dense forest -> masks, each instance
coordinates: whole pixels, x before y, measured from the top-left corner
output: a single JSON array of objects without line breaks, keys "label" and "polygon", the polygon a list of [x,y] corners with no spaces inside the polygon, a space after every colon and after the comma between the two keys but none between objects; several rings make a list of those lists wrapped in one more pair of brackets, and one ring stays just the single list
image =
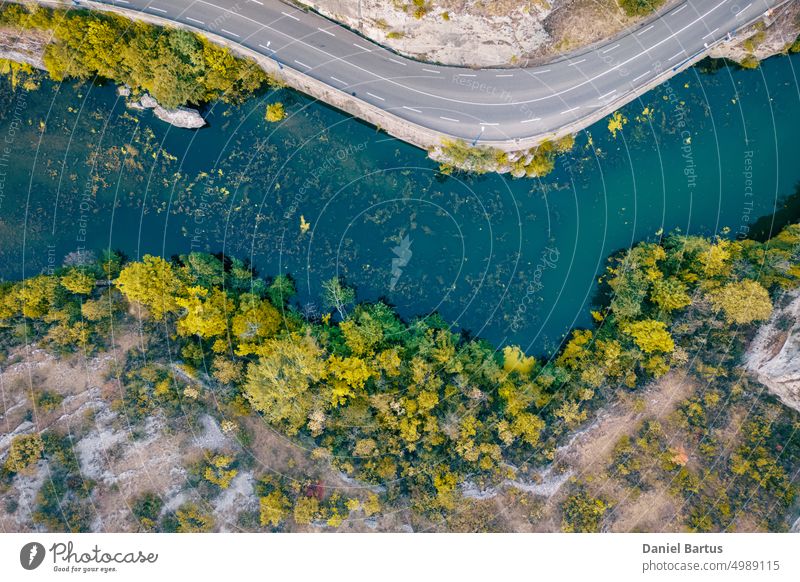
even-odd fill
[{"label": "dense forest", "polygon": [[37,6],[29,9],[19,4],[6,4],[0,8],[0,25],[52,32],[52,40],[45,48],[44,63],[52,79],[59,81],[68,78],[87,80],[109,80],[126,85],[136,92],[149,92],[163,107],[170,108],[189,103],[198,104],[216,100],[237,101],[249,96],[267,83],[274,82],[255,62],[237,57],[229,50],[212,43],[201,36],[181,29],[159,27],[108,14],[85,10],[54,10]]},{"label": "dense forest", "polygon": [[[719,454],[707,441],[725,406],[742,399],[743,387],[730,374],[754,325],[770,317],[774,301],[800,283],[800,225],[791,225],[767,242],[670,234],[613,255],[600,279],[594,329],[575,329],[556,354],[536,358],[513,346],[499,348],[457,330],[437,315],[405,322],[384,302],[356,304],[356,291],[337,278],[324,283],[326,313],[315,320],[304,316],[293,300],[295,285],[288,275],[263,279],[247,264],[234,258],[194,253],[167,260],[149,255],[132,262],[115,252],[73,254],[59,271],[0,286],[0,339],[5,353],[32,341],[58,354],[97,352],[108,344],[113,326],[126,319],[135,320],[152,343],[146,354],[130,357],[119,374],[125,389],[115,408],[135,425],[155,414],[177,419],[209,411],[232,431],[241,418],[254,415],[352,478],[379,488],[365,500],[348,499],[337,492],[327,495],[266,473],[256,487],[261,500],[260,526],[277,529],[290,518],[297,524],[323,522],[335,526],[357,507],[369,515],[383,506],[406,505],[429,520],[447,519],[458,507],[463,482],[487,486],[513,476],[517,467],[547,464],[564,438],[587,421],[596,409],[620,393],[634,391],[677,367],[714,382],[712,390],[687,402],[675,426],[706,444],[708,454]],[[724,529],[731,515],[743,507],[762,509],[765,521],[784,516],[797,490],[789,475],[800,454],[791,419],[775,422],[775,414],[759,404],[742,434],[747,436],[715,472],[717,486],[679,460],[658,423],[645,423],[638,438],[620,441],[611,470],[637,484],[662,478],[675,484],[675,495],[689,495],[687,527],[698,531]],[[58,435],[17,436],[2,471],[4,484],[44,454],[62,477],[40,491],[38,519],[49,528],[86,529],[81,500],[91,494],[92,484],[81,478],[73,454]],[[214,527],[210,517],[192,503],[158,523],[159,499],[150,497],[137,501],[140,522],[165,531],[202,531]],[[577,484],[563,506],[565,531],[596,530],[609,504]],[[196,484],[211,492],[227,488],[242,460],[221,452],[194,469]],[[210,394],[186,386],[185,377],[202,378]],[[728,474],[741,488],[727,487],[724,508],[717,503]],[[67,518],[53,507],[75,508]]]}]

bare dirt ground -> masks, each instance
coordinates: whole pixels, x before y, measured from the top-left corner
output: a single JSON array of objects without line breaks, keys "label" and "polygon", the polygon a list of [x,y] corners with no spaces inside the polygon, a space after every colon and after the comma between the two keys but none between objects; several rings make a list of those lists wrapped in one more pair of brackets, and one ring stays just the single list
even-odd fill
[{"label": "bare dirt ground", "polygon": [[[634,435],[644,419],[664,420],[685,400],[697,390],[698,383],[681,372],[673,371],[639,392],[623,394],[618,400],[602,411],[596,419],[558,450],[548,478],[555,479],[560,472],[570,476],[538,495],[512,485],[486,498],[473,500],[474,504],[487,512],[493,507],[496,517],[494,525],[502,531],[525,531],[548,532],[561,531],[561,518],[559,506],[566,496],[571,481],[585,482],[592,494],[619,501],[618,506],[610,520],[610,531],[628,532],[635,531],[665,531],[664,524],[669,523],[676,510],[674,499],[665,488],[654,488],[635,498],[631,497],[630,490],[607,472],[615,445],[621,437]],[[472,523],[475,529],[481,528]]]},{"label": "bare dirt ground", "polygon": [[[206,459],[210,451],[232,452],[246,461],[229,487],[210,501],[218,531],[240,531],[239,516],[244,512],[257,513],[259,504],[254,489],[256,479],[265,474],[279,474],[299,481],[313,480],[329,491],[338,490],[348,497],[366,498],[369,488],[346,477],[332,467],[329,459],[315,457],[309,449],[280,435],[256,417],[238,418],[251,435],[252,442],[244,448],[233,434],[224,434],[217,419],[205,413],[191,429],[176,431],[159,415],[149,417],[141,426],[132,425],[115,407],[124,388],[115,371],[122,369],[129,352],[143,347],[138,329],[132,328],[117,331],[115,344],[109,351],[87,357],[80,355],[57,357],[35,346],[19,348],[10,353],[0,369],[0,465],[5,460],[12,438],[17,435],[52,431],[72,437],[82,476],[97,483],[90,499],[93,531],[123,532],[140,530],[131,510],[134,500],[146,492],[156,493],[164,503],[164,511],[175,510],[185,501],[198,501],[201,497],[191,484],[190,468]],[[34,531],[36,527],[31,518],[36,506],[36,494],[48,478],[49,468],[45,460],[14,477],[9,489],[0,492],[0,532]],[[408,519],[404,511],[396,511],[375,519],[365,519],[357,512],[340,527],[340,531],[396,531],[407,527]],[[34,405],[34,395],[46,390],[64,398],[56,408],[46,411]],[[208,388],[195,380],[201,391]],[[296,529],[314,530],[313,525]]]}]

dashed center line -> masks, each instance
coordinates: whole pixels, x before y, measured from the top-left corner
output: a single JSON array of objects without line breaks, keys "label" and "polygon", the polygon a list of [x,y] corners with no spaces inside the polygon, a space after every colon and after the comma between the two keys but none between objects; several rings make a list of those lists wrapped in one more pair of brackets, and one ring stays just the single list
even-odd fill
[{"label": "dashed center line", "polygon": [[570,63],[569,64],[568,66],[573,66],[577,65],[586,61],[586,59],[581,59],[581,60]]},{"label": "dashed center line", "polygon": [[701,38],[704,39],[705,39],[711,36],[719,30],[719,28],[716,28]]},{"label": "dashed center line", "polygon": [[672,14],[676,14],[680,12],[687,7],[687,4],[684,4],[681,6],[673,12],[672,13]]},{"label": "dashed center line", "polygon": [[426,72],[437,74],[440,74],[440,71],[428,69],[426,68],[421,69]]},{"label": "dashed center line", "polygon": [[687,51],[683,50],[678,53],[677,53],[668,59],[668,61],[674,60],[674,59],[678,57],[686,54],[686,52]]},{"label": "dashed center line", "polygon": [[653,29],[655,25],[650,25],[650,26],[643,30],[636,33],[638,37],[639,36],[642,35],[649,31]]},{"label": "dashed center line", "polygon": [[369,92],[366,93],[366,94],[374,98],[378,99],[382,101],[385,101],[385,99],[379,96]]},{"label": "dashed center line", "polygon": [[237,38],[241,37],[237,34],[233,32],[229,31],[225,29],[220,29],[222,33],[228,34]]},{"label": "dashed center line", "polygon": [[342,84],[344,85],[348,84],[343,81],[333,76],[329,77],[334,81]]},{"label": "dashed center line", "polygon": [[403,106],[403,109],[405,109],[418,113],[422,113],[421,110],[407,106]]},{"label": "dashed center line", "polygon": [[300,19],[292,15],[282,11],[281,14],[292,19],[296,21],[300,21]]},{"label": "dashed center line", "polygon": [[529,123],[539,121],[542,119],[540,118],[532,118],[530,119],[524,120],[519,123],[522,123],[524,124]]},{"label": "dashed center line", "polygon": [[310,69],[312,68],[308,65],[300,61],[296,60],[294,62],[299,65],[306,68]]},{"label": "dashed center line", "polygon": [[546,73],[551,71],[551,69],[541,69],[543,70],[534,71],[530,71],[530,74],[539,74]]},{"label": "dashed center line", "polygon": [[167,10],[152,6],[148,7],[152,9],[152,10],[160,12],[165,14],[168,12]]},{"label": "dashed center line", "polygon": [[330,36],[335,37],[335,34],[331,32],[324,29],[318,27],[317,30],[321,32]]},{"label": "dashed center line", "polygon": [[620,45],[619,43],[615,45],[602,51],[601,50],[601,54],[605,54],[619,47]]},{"label": "dashed center line", "polygon": [[261,1],[257,0],[249,0],[247,1],[253,2],[255,3],[263,6],[263,3]]},{"label": "dashed center line", "polygon": [[515,75],[511,74],[497,74],[496,76],[497,78],[512,77]]},{"label": "dashed center line", "polygon": [[353,45],[361,50],[368,52],[371,52],[371,49],[367,48],[364,47],[356,43],[353,43]]},{"label": "dashed center line", "polygon": [[649,69],[648,71],[640,75],[632,80],[631,83],[634,83],[639,80],[645,77],[650,73]]},{"label": "dashed center line", "polygon": [[474,74],[465,74],[461,73],[463,74],[458,74],[458,76],[463,77],[475,77],[478,75]]},{"label": "dashed center line", "polygon": [[498,126],[499,124],[499,123],[481,122],[480,125],[483,126]]},{"label": "dashed center line", "polygon": [[131,3],[127,0],[116,0],[116,1],[122,3],[127,4]]},{"label": "dashed center line", "polygon": [[598,100],[602,100],[616,93],[617,91],[616,89],[611,91],[610,92],[599,97],[598,96]]},{"label": "dashed center line", "polygon": [[389,57],[388,56],[388,60],[395,63],[403,66],[407,66],[407,64],[399,60]]},{"label": "dashed center line", "polygon": [[744,12],[749,9],[752,5],[752,3],[750,3],[741,10],[734,15],[738,18],[743,12]]},{"label": "dashed center line", "polygon": [[201,25],[205,25],[206,24],[202,21],[191,17],[186,17],[187,20]]},{"label": "dashed center line", "polygon": [[457,119],[441,116],[440,115],[440,119],[447,121],[458,123],[460,123],[461,122]]},{"label": "dashed center line", "polygon": [[579,106],[561,112],[561,115],[563,115],[577,110],[580,109],[580,106]]}]

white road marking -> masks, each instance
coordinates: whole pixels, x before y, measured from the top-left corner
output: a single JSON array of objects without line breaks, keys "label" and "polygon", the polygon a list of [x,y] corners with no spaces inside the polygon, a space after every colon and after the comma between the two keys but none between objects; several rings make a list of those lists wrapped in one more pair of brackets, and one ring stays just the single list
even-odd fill
[{"label": "white road marking", "polygon": [[317,30],[321,32],[330,36],[335,37],[335,34],[331,32],[318,27]]},{"label": "white road marking", "polygon": [[[642,53],[638,53],[595,75],[567,88],[542,97],[504,103],[506,105],[514,105],[529,104],[560,97],[566,93],[572,92],[594,82],[598,79],[613,73],[637,59],[641,58]],[[385,82],[427,97],[442,99],[453,103],[475,105],[475,103],[465,100],[445,97],[427,92],[416,88],[403,85],[392,79],[381,75],[351,62],[345,61],[351,66],[361,72],[372,76]],[[342,59],[320,48],[291,37],[287,33],[267,24],[225,8],[219,8],[225,13],[239,17],[259,25],[264,29],[284,36],[335,60],[342,60]],[[723,5],[728,3],[728,0],[722,0],[698,16],[695,20],[674,31],[669,35],[654,43],[649,47],[650,51],[674,39],[709,16]],[[526,71],[530,76],[550,70],[537,71]]]},{"label": "white road marking", "polygon": [[371,52],[371,49],[367,48],[364,47],[356,43],[353,43],[353,45],[361,50],[368,52]]},{"label": "white road marking", "polygon": [[734,15],[738,18],[743,12],[744,12],[752,6],[752,3],[750,3],[741,10]]},{"label": "white road marking", "polygon": [[269,50],[274,53],[275,51],[268,46],[267,46],[260,44],[258,46],[264,49]]},{"label": "white road marking", "polygon": [[229,31],[225,29],[220,29],[221,31],[222,32],[238,38],[241,36],[233,32]]},{"label": "white road marking", "polygon": [[344,85],[347,85],[347,83],[333,76],[330,77],[330,78],[335,81]]},{"label": "white road marking", "polygon": [[463,77],[475,77],[478,75],[474,74],[458,74],[458,76]]},{"label": "white road marking", "polygon": [[673,12],[672,13],[672,14],[676,14],[680,12],[687,7],[687,4],[684,4],[681,6]]},{"label": "white road marking", "polygon": [[511,74],[497,74],[496,76],[497,78],[512,77],[515,75]]},{"label": "white road marking", "polygon": [[261,1],[257,0],[247,0],[250,1],[263,6],[263,3]]},{"label": "white road marking", "polygon": [[586,61],[586,59],[581,59],[581,60],[570,63],[568,66],[573,66],[577,65]]},{"label": "white road marking", "polygon": [[440,119],[457,123],[461,122],[459,120],[447,117],[444,117],[440,116]]},{"label": "white road marking", "polygon": [[650,25],[650,26],[643,30],[635,34],[638,36],[642,35],[654,28],[655,25]]},{"label": "white road marking", "polygon": [[598,96],[598,100],[602,100],[612,95],[618,91],[616,89],[611,91],[610,92],[599,97]]},{"label": "white road marking", "polygon": [[440,71],[428,69],[426,68],[421,69],[426,72],[437,74],[440,74]]},{"label": "white road marking", "polygon": [[304,68],[312,68],[308,65],[300,61],[296,60],[294,62],[301,66],[306,67]]},{"label": "white road marking", "polygon": [[561,115],[563,115],[577,110],[580,109],[580,106],[579,106],[561,112]]},{"label": "white road marking", "polygon": [[292,19],[297,20],[295,21],[300,21],[300,19],[292,15],[282,11],[281,14]]},{"label": "white road marking", "polygon": [[483,126],[497,126],[500,124],[498,123],[493,123],[485,122],[481,122],[480,125]]},{"label": "white road marking", "polygon": [[116,1],[122,3],[127,4],[131,3],[127,0],[116,0]]},{"label": "white road marking", "polygon": [[151,9],[165,14],[168,12],[167,10],[152,6],[150,6]]},{"label": "white road marking", "polygon": [[704,39],[705,39],[711,36],[720,29],[718,28],[716,28],[701,38]]},{"label": "white road marking", "polygon": [[187,20],[201,25],[205,25],[206,24],[202,21],[191,17],[186,17]]},{"label": "white road marking", "polygon": [[615,45],[602,51],[601,50],[601,54],[605,54],[619,47],[620,45],[619,43]]},{"label": "white road marking", "polygon": [[685,49],[683,50],[669,58],[668,61],[674,60],[676,58],[682,55],[685,55],[686,53]]},{"label": "white road marking", "polygon": [[639,80],[645,77],[650,73],[649,69],[646,73],[644,73],[641,75],[632,80],[631,83],[634,83]]},{"label": "white road marking", "polygon": [[519,122],[524,124],[526,123],[529,123],[542,120],[540,119],[542,118],[533,118],[525,120]]},{"label": "white road marking", "polygon": [[534,71],[530,71],[531,74],[539,74],[546,73],[551,71],[551,69],[541,69],[543,70]]},{"label": "white road marking", "polygon": [[418,109],[406,106],[403,106],[403,108],[417,113],[423,113]]},{"label": "white road marking", "polygon": [[385,101],[385,99],[379,96],[369,92],[366,93],[366,94],[374,98],[378,99],[382,101]]},{"label": "white road marking", "polygon": [[389,61],[391,61],[397,64],[399,64],[403,66],[407,66],[407,64],[403,62],[393,58],[389,57],[387,57]]}]

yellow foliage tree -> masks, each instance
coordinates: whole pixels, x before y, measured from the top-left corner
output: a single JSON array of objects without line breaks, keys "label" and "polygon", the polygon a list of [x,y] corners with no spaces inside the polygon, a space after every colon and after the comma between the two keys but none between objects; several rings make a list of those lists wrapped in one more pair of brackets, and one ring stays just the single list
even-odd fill
[{"label": "yellow foliage tree", "polygon": [[177,299],[183,291],[183,286],[171,264],[162,258],[146,254],[141,261],[129,264],[123,269],[115,283],[120,292],[130,300],[141,304],[147,307],[155,319],[161,320],[167,313],[174,312],[178,309]]},{"label": "yellow foliage tree", "polygon": [[269,526],[278,527],[286,518],[291,508],[291,502],[282,492],[276,489],[264,497],[260,498],[260,522],[262,526]]},{"label": "yellow foliage tree", "polygon": [[62,286],[72,293],[83,295],[89,295],[95,287],[95,278],[89,274],[82,270],[73,268],[61,277],[60,282]]},{"label": "yellow foliage tree", "polygon": [[515,372],[521,375],[526,376],[530,374],[534,367],[536,362],[534,356],[526,356],[518,346],[506,346],[503,350],[503,366],[505,371],[510,373]]},{"label": "yellow foliage tree", "polygon": [[667,330],[664,322],[649,319],[636,322],[629,325],[625,328],[626,332],[633,337],[635,343],[643,352],[648,353],[660,352],[669,353],[674,351],[675,345],[671,335]]},{"label": "yellow foliage tree", "polygon": [[714,308],[723,312],[728,323],[744,324],[768,319],[772,312],[773,306],[768,291],[759,283],[750,279],[746,279],[741,281],[730,283],[710,292],[709,298]]}]

